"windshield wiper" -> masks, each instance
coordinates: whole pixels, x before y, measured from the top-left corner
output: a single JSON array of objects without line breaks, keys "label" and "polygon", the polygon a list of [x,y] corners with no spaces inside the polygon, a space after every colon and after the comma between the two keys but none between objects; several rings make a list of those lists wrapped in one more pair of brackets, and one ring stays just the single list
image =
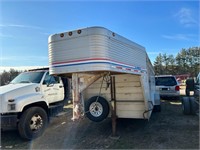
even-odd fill
[{"label": "windshield wiper", "polygon": [[29,81],[21,81],[18,83],[32,83]]}]

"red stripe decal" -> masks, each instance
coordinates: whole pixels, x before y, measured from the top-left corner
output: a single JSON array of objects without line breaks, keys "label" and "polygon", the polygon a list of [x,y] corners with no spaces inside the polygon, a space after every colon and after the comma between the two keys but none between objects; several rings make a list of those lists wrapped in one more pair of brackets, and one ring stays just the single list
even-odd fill
[{"label": "red stripe decal", "polygon": [[122,67],[118,66],[115,67],[118,69],[122,69]]},{"label": "red stripe decal", "polygon": [[101,60],[110,61],[122,64],[127,65],[134,67],[135,66],[133,66],[129,64],[124,63],[117,61],[105,58],[88,58],[86,59],[80,59],[68,61],[58,62],[53,62],[52,65],[60,64],[67,63],[72,63],[86,61],[90,61],[95,60],[93,61],[97,60]]}]

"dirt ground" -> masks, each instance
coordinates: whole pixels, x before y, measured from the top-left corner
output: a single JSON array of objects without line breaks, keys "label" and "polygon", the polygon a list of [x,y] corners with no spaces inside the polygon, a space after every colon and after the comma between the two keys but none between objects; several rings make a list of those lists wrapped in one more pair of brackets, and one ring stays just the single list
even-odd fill
[{"label": "dirt ground", "polygon": [[153,113],[149,121],[142,120],[136,119],[117,119],[117,134],[121,137],[118,139],[111,139],[110,136],[112,132],[111,123],[111,119],[109,118],[100,123],[96,123],[92,122],[86,118],[78,122],[71,121],[72,113],[72,108],[65,108],[65,114],[59,117],[54,118],[51,122],[43,135],[37,139],[30,141],[25,141],[21,139],[17,131],[5,131],[1,132],[1,149],[199,149],[199,116],[183,115],[181,108],[181,102],[173,100],[162,100],[162,111],[160,112]]}]

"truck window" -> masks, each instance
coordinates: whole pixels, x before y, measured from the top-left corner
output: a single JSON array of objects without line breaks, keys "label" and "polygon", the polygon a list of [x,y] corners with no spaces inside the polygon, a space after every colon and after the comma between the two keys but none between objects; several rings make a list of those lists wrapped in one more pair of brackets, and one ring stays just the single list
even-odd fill
[{"label": "truck window", "polygon": [[59,77],[55,77],[48,74],[50,73],[48,72],[45,77],[43,83],[44,84],[55,84],[60,83]]}]

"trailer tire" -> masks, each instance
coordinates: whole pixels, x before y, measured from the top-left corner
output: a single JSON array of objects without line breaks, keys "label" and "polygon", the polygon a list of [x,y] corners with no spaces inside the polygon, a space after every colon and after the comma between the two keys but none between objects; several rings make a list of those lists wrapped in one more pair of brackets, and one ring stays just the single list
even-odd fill
[{"label": "trailer tire", "polygon": [[21,137],[25,139],[30,140],[34,139],[42,135],[48,123],[48,119],[46,111],[43,108],[39,107],[32,107],[24,111],[19,121],[18,126],[18,130]]},{"label": "trailer tire", "polygon": [[190,110],[192,115],[196,115],[196,114],[198,107],[196,101],[195,103],[195,98],[193,97],[188,98],[190,99]]},{"label": "trailer tire", "polygon": [[189,97],[183,97],[182,100],[182,110],[185,115],[189,115],[190,113],[190,101]]},{"label": "trailer tire", "polygon": [[108,101],[104,98],[99,96],[94,96],[87,100],[85,105],[86,115],[91,121],[98,122],[102,121],[106,118],[107,118],[108,115],[110,110]]}]

